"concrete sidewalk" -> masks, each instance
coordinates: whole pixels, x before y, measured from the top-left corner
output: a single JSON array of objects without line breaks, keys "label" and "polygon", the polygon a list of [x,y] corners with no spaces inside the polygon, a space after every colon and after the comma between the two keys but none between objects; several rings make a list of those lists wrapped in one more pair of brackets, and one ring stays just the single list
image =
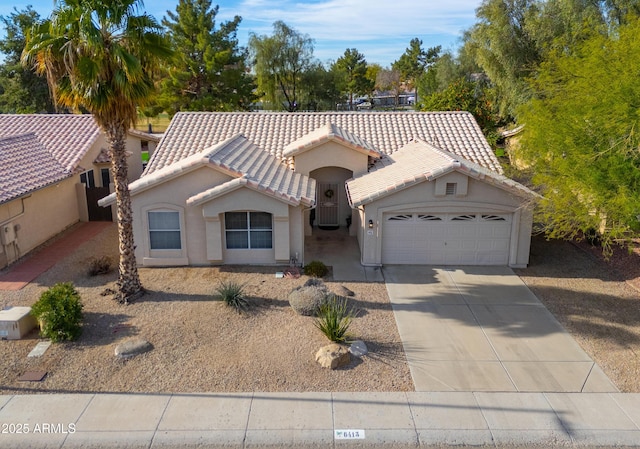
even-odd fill
[{"label": "concrete sidewalk", "polygon": [[[640,395],[616,393],[536,393],[409,392],[405,393],[236,393],[214,394],[81,394],[0,396],[0,448],[85,448],[94,447],[117,448],[179,448],[202,447],[212,448],[285,447],[381,447],[398,448],[471,445],[501,447],[532,445],[543,447],[637,446],[640,441]],[[343,429],[363,438],[347,440],[336,438]]]}]

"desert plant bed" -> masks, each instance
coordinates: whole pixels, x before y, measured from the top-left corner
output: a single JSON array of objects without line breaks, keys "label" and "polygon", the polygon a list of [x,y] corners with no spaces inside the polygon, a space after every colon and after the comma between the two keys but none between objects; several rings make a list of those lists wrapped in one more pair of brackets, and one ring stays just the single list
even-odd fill
[{"label": "desert plant bed", "polygon": [[[21,341],[0,341],[0,393],[95,392],[354,391],[409,391],[414,389],[384,283],[336,283],[326,278],[327,288],[335,290],[342,284],[356,293],[350,300],[361,312],[351,325],[350,333],[367,343],[371,354],[355,360],[348,366],[334,371],[322,368],[314,360],[315,352],[329,341],[313,324],[313,318],[296,314],[287,301],[287,295],[294,288],[304,284],[309,277],[275,279],[276,267],[242,267],[142,268],[139,273],[148,293],[134,303],[124,306],[101,294],[107,288],[113,288],[117,273],[90,277],[85,264],[96,254],[105,253],[114,258],[116,233],[113,226],[19,292],[2,292],[0,305],[31,305],[44,290],[58,282],[72,281],[83,299],[83,332],[77,341],[53,344],[41,358],[27,358],[28,354],[39,340],[37,331]],[[241,314],[221,300],[216,291],[221,282],[234,282],[242,285],[244,294],[251,299],[252,307]],[[144,338],[155,346],[152,351],[127,360],[118,360],[114,355],[115,345],[132,337]],[[17,380],[25,371],[43,370],[48,373],[43,381],[25,383]]]}]

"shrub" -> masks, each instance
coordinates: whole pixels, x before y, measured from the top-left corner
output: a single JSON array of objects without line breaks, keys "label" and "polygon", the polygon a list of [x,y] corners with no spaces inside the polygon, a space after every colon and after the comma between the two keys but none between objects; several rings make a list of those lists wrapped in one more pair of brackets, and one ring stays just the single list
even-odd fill
[{"label": "shrub", "polygon": [[316,314],[327,296],[327,290],[323,283],[308,285],[307,284],[294,290],[289,294],[288,299],[289,303],[296,313],[306,316],[312,316]]},{"label": "shrub", "polygon": [[99,257],[95,257],[89,260],[89,269],[88,271],[90,276],[95,276],[99,275],[106,274],[112,271],[112,260],[107,256],[103,256]]},{"label": "shrub", "polygon": [[348,341],[351,337],[348,333],[348,329],[352,321],[356,314],[353,310],[348,307],[347,299],[330,294],[319,308],[318,317],[314,319],[314,325],[331,341],[338,343],[343,343]]},{"label": "shrub", "polygon": [[328,267],[322,262],[317,260],[313,260],[308,264],[303,267],[305,275],[321,278],[328,274]]},{"label": "shrub", "polygon": [[32,307],[31,313],[40,324],[41,330],[41,336],[48,338],[53,342],[68,340],[74,340],[78,338],[82,331],[80,323],[82,319],[82,305],[79,294],[71,282],[59,283],[50,288],[41,295],[39,299]]},{"label": "shrub", "polygon": [[228,282],[224,281],[216,288],[216,292],[227,305],[235,308],[238,313],[248,310],[250,306],[250,303],[244,295],[244,286],[238,283],[231,281]]}]

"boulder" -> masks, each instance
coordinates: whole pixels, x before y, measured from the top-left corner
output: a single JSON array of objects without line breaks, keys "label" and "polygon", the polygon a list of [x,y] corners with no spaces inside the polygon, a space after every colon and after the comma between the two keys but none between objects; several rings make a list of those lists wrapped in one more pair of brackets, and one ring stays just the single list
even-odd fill
[{"label": "boulder", "polygon": [[351,359],[350,354],[347,348],[338,344],[334,343],[320,348],[316,354],[315,359],[322,367],[326,368],[335,369],[349,364]]},{"label": "boulder", "polygon": [[139,354],[150,351],[153,347],[150,342],[140,338],[136,338],[125,341],[117,345],[115,349],[115,355],[120,358],[127,358],[132,357]]},{"label": "boulder", "polygon": [[368,354],[368,349],[366,345],[363,341],[359,340],[355,340],[357,341],[353,341],[349,348],[349,352],[353,355],[357,357],[361,357],[367,354]]},{"label": "boulder", "polygon": [[355,293],[346,287],[342,285],[340,285],[337,289],[337,295],[347,297],[351,297],[355,296]]}]

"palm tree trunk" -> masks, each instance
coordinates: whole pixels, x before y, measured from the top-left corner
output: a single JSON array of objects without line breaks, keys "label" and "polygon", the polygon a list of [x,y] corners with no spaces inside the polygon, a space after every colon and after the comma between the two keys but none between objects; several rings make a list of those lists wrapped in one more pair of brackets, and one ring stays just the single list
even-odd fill
[{"label": "palm tree trunk", "polygon": [[111,169],[115,185],[119,249],[119,274],[115,299],[125,304],[139,296],[144,291],[139,278],[135,256],[135,249],[133,233],[133,217],[130,193],[128,183],[128,169],[126,149],[126,126],[122,124],[111,124],[106,127],[105,131],[109,147],[111,159]]}]

